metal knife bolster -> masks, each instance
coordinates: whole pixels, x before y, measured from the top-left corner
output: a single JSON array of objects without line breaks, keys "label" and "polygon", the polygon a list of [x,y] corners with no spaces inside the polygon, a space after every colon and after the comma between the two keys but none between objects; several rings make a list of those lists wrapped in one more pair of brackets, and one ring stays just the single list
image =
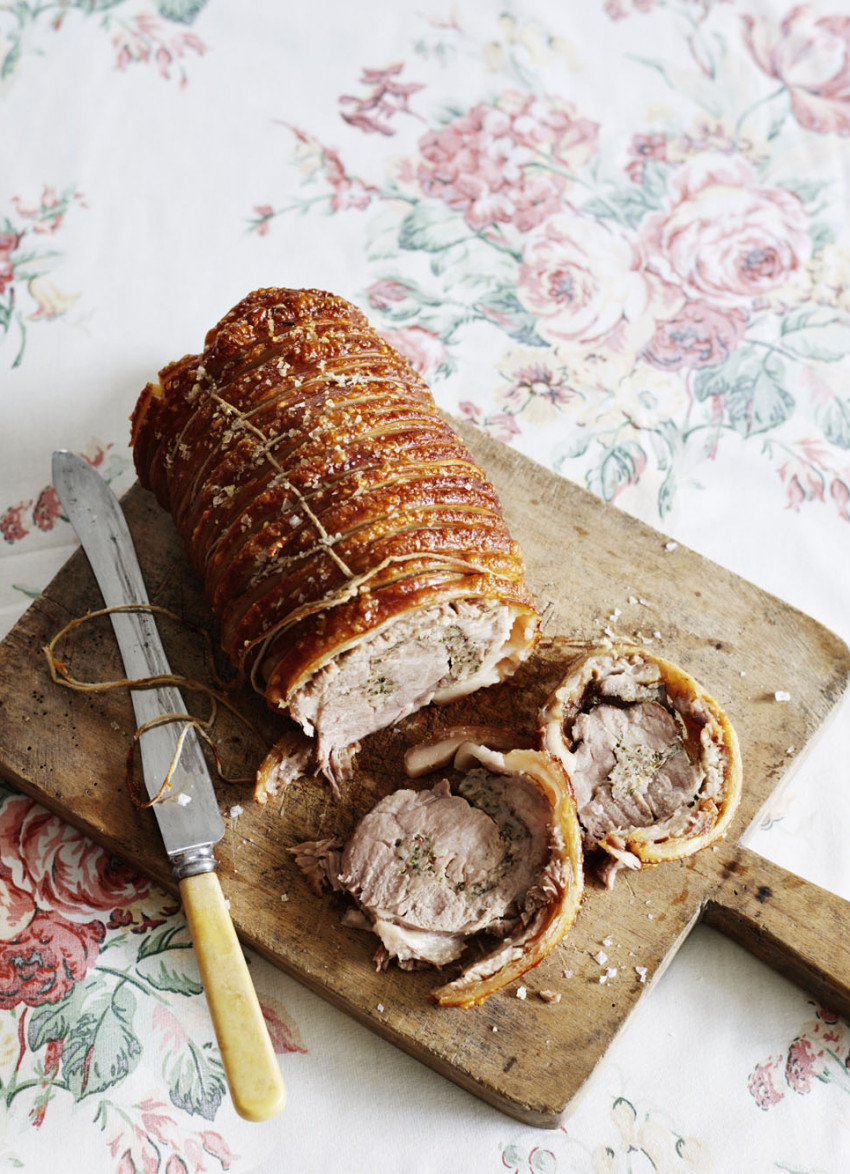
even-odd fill
[{"label": "metal knife bolster", "polygon": [[[152,726],[139,737],[145,785],[150,799],[156,798],[173,763],[168,791],[152,806],[173,870],[178,879],[216,869],[213,845],[223,837],[224,827],[209,771],[196,731],[177,721]],[[67,451],[53,454],[53,482],[57,495],[84,548],[108,608],[150,604],[129,529],[118,501],[106,482],[87,462]],[[152,612],[144,610],[111,613],[110,618],[129,681],[169,675],[171,671]],[[180,691],[171,684],[152,689],[130,691],[138,727],[166,716],[188,713]]]}]

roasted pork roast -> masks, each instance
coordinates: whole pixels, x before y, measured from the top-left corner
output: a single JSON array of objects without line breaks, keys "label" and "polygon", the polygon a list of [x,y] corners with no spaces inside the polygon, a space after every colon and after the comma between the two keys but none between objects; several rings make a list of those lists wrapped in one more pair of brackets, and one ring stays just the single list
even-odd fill
[{"label": "roasted pork roast", "polygon": [[503,679],[529,654],[538,637],[539,619],[526,586],[520,549],[509,534],[495,490],[437,408],[425,383],[402,356],[378,335],[358,309],[335,295],[313,290],[261,289],[241,300],[206,336],[204,350],[171,363],[142,392],[132,418],[132,440],[138,478],[170,513],[219,619],[224,650],[274,708],[287,712],[315,742],[319,767],[334,783],[350,771],[350,750],[359,740],[429,703],[446,701]]},{"label": "roasted pork roast", "polygon": [[719,705],[683,669],[628,643],[591,649],[575,661],[540,713],[542,747],[561,763],[573,787],[586,851],[603,850],[602,876],[610,885],[619,868],[634,868],[691,855],[724,835],[740,799],[742,767],[736,734]]},{"label": "roasted pork roast", "polygon": [[460,976],[434,990],[432,998],[442,1006],[475,1006],[541,961],[573,923],[580,904],[583,882],[581,836],[569,785],[559,765],[540,751],[520,749],[504,753],[468,742],[452,745],[454,770],[461,776],[454,786],[443,776],[426,790],[400,788],[383,798],[361,819],[347,843],[332,839],[302,843],[291,851],[315,890],[329,887],[348,894],[356,903],[345,922],[373,932],[381,941],[375,960],[382,967],[394,960],[400,967],[445,966],[460,958],[473,942],[490,939],[491,948],[468,961]]}]

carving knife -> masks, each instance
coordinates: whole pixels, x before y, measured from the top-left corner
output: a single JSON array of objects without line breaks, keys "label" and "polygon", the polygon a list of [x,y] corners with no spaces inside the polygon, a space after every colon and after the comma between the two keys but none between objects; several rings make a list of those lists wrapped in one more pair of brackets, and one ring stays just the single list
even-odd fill
[{"label": "carving knife", "polygon": [[[285,1087],[252,982],[218,879],[213,848],[225,832],[211,777],[196,730],[179,722],[151,726],[139,740],[146,789],[151,800],[158,794],[179,749],[168,789],[152,806],[169,860],[176,876],[233,1102],[239,1115],[251,1121],[264,1121],[279,1112],[285,1104]],[[55,491],[84,548],[108,608],[149,602],[133,542],[122,510],[110,487],[89,463],[69,451],[53,453],[52,474]],[[151,611],[113,612],[110,617],[128,678],[134,680],[165,675],[171,672]],[[130,691],[138,727],[165,715],[187,713],[180,691],[173,686]]]}]

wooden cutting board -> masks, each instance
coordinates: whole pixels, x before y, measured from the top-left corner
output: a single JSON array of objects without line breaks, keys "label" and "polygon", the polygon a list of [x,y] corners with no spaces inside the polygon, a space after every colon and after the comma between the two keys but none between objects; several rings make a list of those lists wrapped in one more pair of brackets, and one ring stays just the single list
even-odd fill
[{"label": "wooden cutting board", "polygon": [[[681,546],[670,549],[664,536],[469,427],[457,426],[499,490],[513,533],[521,542],[548,640],[515,680],[441,711],[427,710],[364,744],[357,777],[336,803],[322,782],[303,778],[265,808],[252,803],[250,785],[217,785],[228,834],[218,849],[221,881],[244,943],[387,1039],[508,1114],[534,1125],[555,1126],[641,997],[647,994],[693,925],[703,918],[841,1013],[850,1014],[849,904],[740,847],[738,840],[835,708],[850,679],[850,651],[835,635],[792,607]],[[522,981],[528,994],[521,1000],[516,983],[475,1010],[437,1009],[426,997],[437,983],[434,972],[376,972],[371,961],[378,939],[340,924],[340,900],[312,895],[286,848],[304,839],[348,833],[363,812],[401,781],[403,749],[442,723],[468,718],[532,726],[535,710],[573,653],[558,637],[595,640],[607,626],[685,667],[726,709],[740,736],[745,773],[742,805],[725,842],[691,859],[620,877],[611,892],[589,879],[578,921],[563,942]],[[68,621],[102,605],[85,557],[77,552],[0,646],[0,770],[7,779],[172,891],[176,891],[150,812],[134,809],[125,787],[125,759],[135,726],[127,692],[75,693],[52,684],[41,648]],[[123,499],[153,601],[208,629],[213,623],[170,524],[149,495],[136,485]],[[96,620],[78,630],[60,652],[79,679],[102,680],[122,675],[107,620]],[[251,774],[262,756],[264,745],[226,713],[217,728],[227,770]],[[191,629],[166,621],[162,633],[175,671],[208,680],[200,638]],[[285,725],[245,691],[235,698],[270,743]],[[541,1000],[543,989],[561,994],[559,1003]],[[610,966],[617,974],[599,982]]]}]

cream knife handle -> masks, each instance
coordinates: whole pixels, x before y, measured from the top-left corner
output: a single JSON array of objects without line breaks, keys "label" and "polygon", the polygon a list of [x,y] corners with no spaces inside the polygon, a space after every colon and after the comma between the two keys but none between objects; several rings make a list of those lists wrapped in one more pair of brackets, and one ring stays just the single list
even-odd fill
[{"label": "cream knife handle", "polygon": [[283,1109],[286,1099],[285,1087],[253,984],[216,873],[209,870],[186,877],[179,882],[179,888],[234,1106],[241,1117],[256,1122],[271,1118]]}]

